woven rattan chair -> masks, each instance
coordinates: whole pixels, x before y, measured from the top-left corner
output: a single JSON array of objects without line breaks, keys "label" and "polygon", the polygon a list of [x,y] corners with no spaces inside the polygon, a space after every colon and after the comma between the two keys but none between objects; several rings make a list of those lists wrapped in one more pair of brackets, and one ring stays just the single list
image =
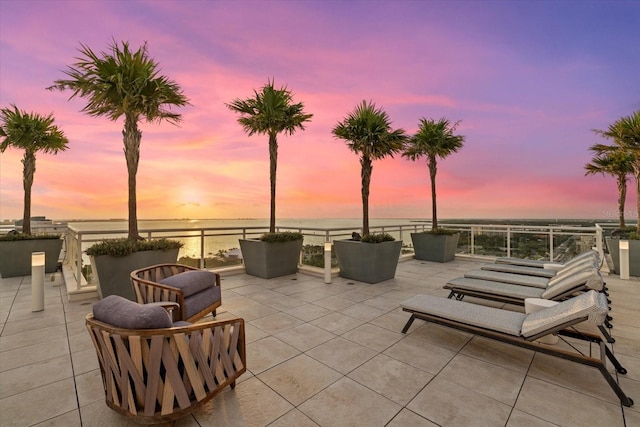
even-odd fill
[{"label": "woven rattan chair", "polygon": [[180,307],[174,315],[174,319],[192,322],[196,321],[210,313],[215,317],[217,308],[221,305],[221,297],[220,276],[215,273],[180,264],[159,264],[133,271],[130,275],[137,302],[141,304],[160,302],[177,302]]},{"label": "woven rattan chair", "polygon": [[[227,386],[234,388],[236,380],[246,369],[244,319],[237,319],[197,323],[177,322],[179,326],[150,329],[126,329],[95,319],[101,317],[94,304],[94,314],[87,315],[86,324],[96,350],[102,376],[106,404],[112,409],[141,424],[167,423],[171,426],[179,418],[191,412],[208,401]],[[157,309],[165,311],[156,305],[146,306],[126,300],[129,305],[118,312],[111,307],[107,307],[101,311],[117,318],[128,317],[134,322],[145,321],[148,328],[158,317]],[[165,320],[171,325],[171,318],[165,313]],[[140,313],[131,304],[143,308]],[[151,317],[148,310],[156,310]]]}]

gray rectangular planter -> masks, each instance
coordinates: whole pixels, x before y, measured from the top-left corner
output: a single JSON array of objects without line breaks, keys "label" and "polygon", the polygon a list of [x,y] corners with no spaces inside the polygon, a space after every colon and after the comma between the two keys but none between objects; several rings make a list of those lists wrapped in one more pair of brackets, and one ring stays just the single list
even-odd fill
[{"label": "gray rectangular planter", "polygon": [[240,239],[239,241],[246,273],[261,278],[268,279],[297,273],[303,241],[302,239],[293,241],[277,242],[266,242],[256,239]]},{"label": "gray rectangular planter", "polygon": [[[640,240],[629,240],[629,275],[632,276],[640,277]],[[607,248],[611,256],[614,266],[614,274],[620,274],[619,240],[616,238],[606,238],[605,243],[606,241]]]},{"label": "gray rectangular planter", "polygon": [[447,262],[454,259],[458,244],[459,238],[459,233],[451,235],[426,233],[411,233],[412,242],[414,247],[415,259],[437,262]]},{"label": "gray rectangular planter", "polygon": [[351,240],[338,240],[334,242],[334,247],[340,270],[340,276],[346,278],[367,283],[376,283],[391,279],[395,276],[396,269],[402,246],[402,241],[392,241],[377,243],[369,243]]},{"label": "gray rectangular planter", "polygon": [[130,277],[131,272],[138,269],[158,264],[169,263],[176,263],[179,250],[178,248],[165,251],[156,250],[154,251],[140,251],[124,257],[113,257],[109,255],[90,256],[94,280],[97,286],[99,297],[103,298],[110,295],[118,295],[133,301],[136,301],[135,295]]},{"label": "gray rectangular planter", "polygon": [[56,271],[63,242],[63,239],[31,239],[27,240],[7,241],[0,241],[0,276],[4,278],[20,276],[31,276],[31,256],[32,252],[45,252],[45,273],[52,273]]}]

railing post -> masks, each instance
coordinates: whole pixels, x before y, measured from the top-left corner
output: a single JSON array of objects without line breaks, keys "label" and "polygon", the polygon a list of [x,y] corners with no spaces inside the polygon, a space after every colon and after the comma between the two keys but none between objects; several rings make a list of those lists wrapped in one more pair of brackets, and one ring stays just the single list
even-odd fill
[{"label": "railing post", "polygon": [[474,232],[475,228],[476,227],[472,226],[470,228],[470,252],[471,256],[474,256],[475,254],[475,234]]},{"label": "railing post", "polygon": [[549,247],[550,258],[549,260],[550,262],[554,262],[554,238],[553,229],[551,226],[549,229],[549,240],[550,238]]},{"label": "railing post", "polygon": [[509,257],[511,257],[511,227],[507,227],[507,252],[506,256]]},{"label": "railing post", "polygon": [[332,281],[331,254],[332,250],[332,245],[331,241],[326,241],[324,244],[324,280],[325,284],[330,284]]},{"label": "railing post", "polygon": [[79,291],[81,290],[82,278],[82,232],[78,232],[77,236],[76,247],[76,290]]},{"label": "railing post", "polygon": [[603,235],[603,231],[602,227],[598,224],[596,224],[596,249],[600,256],[600,260],[604,260]]},{"label": "railing post", "polygon": [[205,268],[205,256],[204,258],[205,252],[205,235],[204,230],[201,230],[200,243],[201,250],[200,253],[200,268],[203,269]]}]

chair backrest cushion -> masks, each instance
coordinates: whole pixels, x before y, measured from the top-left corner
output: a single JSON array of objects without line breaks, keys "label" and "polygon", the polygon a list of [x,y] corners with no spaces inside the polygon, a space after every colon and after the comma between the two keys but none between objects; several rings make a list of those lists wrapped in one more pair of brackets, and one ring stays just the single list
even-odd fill
[{"label": "chair backrest cushion", "polygon": [[164,278],[158,283],[182,289],[184,296],[188,297],[215,285],[216,281],[216,274],[205,270],[190,270],[175,275]]},{"label": "chair backrest cushion", "polygon": [[169,328],[173,326],[172,319],[166,310],[160,306],[152,305],[139,304],[117,295],[110,295],[97,302],[93,306],[93,313],[96,320],[106,323],[116,327],[127,329],[152,329]]},{"label": "chair backrest cushion", "polygon": [[602,324],[608,312],[608,307],[605,296],[592,290],[571,298],[551,307],[527,314],[522,325],[521,335],[526,338],[547,331],[571,321],[588,317],[588,320],[596,324]]},{"label": "chair backrest cushion", "polygon": [[552,299],[571,291],[576,291],[585,288],[599,291],[603,288],[604,284],[602,277],[597,269],[593,267],[589,269],[584,269],[570,276],[564,277],[556,281],[546,289],[540,298]]}]

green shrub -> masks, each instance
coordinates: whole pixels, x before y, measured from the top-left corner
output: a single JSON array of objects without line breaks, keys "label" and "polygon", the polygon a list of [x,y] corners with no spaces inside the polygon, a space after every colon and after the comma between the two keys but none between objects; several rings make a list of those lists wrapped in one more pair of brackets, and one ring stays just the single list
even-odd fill
[{"label": "green shrub", "polygon": [[453,235],[459,232],[460,231],[443,228],[436,228],[438,229],[424,231],[421,233],[440,235]]},{"label": "green shrub", "polygon": [[156,250],[167,251],[173,249],[178,249],[182,247],[183,243],[179,241],[164,238],[158,239],[132,241],[124,237],[119,239],[107,239],[93,245],[86,251],[87,255],[92,256],[109,255],[115,257],[122,257],[127,256],[135,252]]},{"label": "green shrub", "polygon": [[361,240],[362,242],[371,243],[380,243],[390,241],[395,241],[394,237],[387,233],[372,233],[374,234],[365,235]]},{"label": "green shrub", "polygon": [[630,240],[640,240],[640,234],[636,232],[631,232],[633,233],[629,233],[628,238]]},{"label": "green shrub", "polygon": [[60,239],[61,236],[58,234],[45,234],[47,233],[39,234],[32,234],[12,233],[8,233],[8,234],[0,236],[0,241],[17,241],[26,240],[49,239]]},{"label": "green shrub", "polygon": [[284,232],[266,233],[261,236],[259,240],[270,243],[283,242],[302,240],[303,238],[303,234],[299,232],[294,232],[286,231]]}]

